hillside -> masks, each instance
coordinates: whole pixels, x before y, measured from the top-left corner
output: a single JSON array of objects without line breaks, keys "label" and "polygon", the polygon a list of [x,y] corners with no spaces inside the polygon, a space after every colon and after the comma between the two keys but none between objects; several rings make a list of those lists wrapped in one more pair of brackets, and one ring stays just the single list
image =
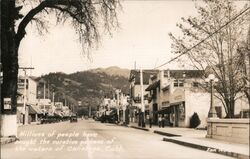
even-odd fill
[{"label": "hillside", "polygon": [[[50,73],[39,78],[36,80],[40,81],[44,80],[49,83],[50,97],[52,100],[52,91],[56,92],[55,95],[55,101],[65,102],[66,97],[67,103],[71,103],[71,105],[77,105],[77,101],[82,101],[82,106],[88,106],[90,105],[94,110],[100,102],[101,97],[106,96],[112,96],[112,92],[116,89],[121,89],[123,93],[129,94],[129,81],[128,83],[129,69],[121,69],[118,67],[110,67],[105,69],[101,68],[89,70],[81,72],[71,73],[73,74],[67,74],[59,72],[55,73]],[[40,94],[40,98],[43,98],[43,85],[42,83],[38,85],[38,89],[41,93]],[[45,87],[48,89],[48,83]]]},{"label": "hillside", "polygon": [[100,68],[88,70],[93,73],[106,73],[107,75],[114,76],[122,76],[128,78],[129,76],[130,70],[128,69],[123,69],[116,66],[110,66],[112,67],[104,68]]}]

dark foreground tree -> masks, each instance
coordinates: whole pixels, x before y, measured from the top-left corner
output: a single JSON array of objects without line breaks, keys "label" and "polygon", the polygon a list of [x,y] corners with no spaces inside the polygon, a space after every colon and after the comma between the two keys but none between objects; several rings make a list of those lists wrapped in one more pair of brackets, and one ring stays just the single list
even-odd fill
[{"label": "dark foreground tree", "polygon": [[[98,43],[101,31],[106,31],[110,33],[110,29],[117,26],[117,10],[120,5],[118,0],[31,0],[1,0],[1,59],[3,74],[3,82],[1,86],[1,114],[10,115],[16,114],[17,80],[19,64],[18,63],[18,50],[22,40],[26,34],[26,28],[32,21],[37,26],[37,30],[42,32],[47,30],[46,22],[46,18],[49,18],[49,15],[55,15],[57,23],[71,22],[72,26],[79,36],[79,42],[82,44],[83,52],[86,53],[94,46]],[[11,98],[11,109],[3,109],[3,98]],[[28,12],[23,15],[21,14],[22,8],[25,8],[23,12]],[[1,122],[3,122],[2,118]]]},{"label": "dark foreground tree", "polygon": [[250,15],[249,2],[239,11],[236,6],[232,0],[203,0],[198,3],[197,7],[198,15],[194,17],[182,18],[183,22],[177,25],[181,30],[184,36],[177,37],[172,34],[169,34],[173,41],[173,45],[174,53],[179,54],[186,54],[181,58],[186,63],[189,61],[194,68],[201,70],[209,70],[208,72],[214,74],[219,80],[219,82],[215,84],[216,93],[216,97],[222,101],[228,118],[234,117],[235,101],[243,95],[242,90],[245,86],[245,84],[242,80],[242,76],[240,63],[235,58],[239,56],[237,49],[241,42],[246,39],[247,29],[250,19]]}]

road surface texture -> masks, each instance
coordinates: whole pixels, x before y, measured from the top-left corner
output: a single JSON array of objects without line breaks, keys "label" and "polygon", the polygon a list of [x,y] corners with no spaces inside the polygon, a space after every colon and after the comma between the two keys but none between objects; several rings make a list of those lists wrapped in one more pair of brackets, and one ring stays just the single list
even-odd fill
[{"label": "road surface texture", "polygon": [[66,122],[38,125],[32,125],[22,126],[18,128],[18,136],[20,140],[14,143],[2,145],[1,150],[1,159],[183,159],[222,159],[231,158],[222,155],[190,148],[172,143],[162,141],[163,136],[140,130],[119,126],[113,124],[101,123],[91,120],[81,120],[81,119],[74,123]]}]

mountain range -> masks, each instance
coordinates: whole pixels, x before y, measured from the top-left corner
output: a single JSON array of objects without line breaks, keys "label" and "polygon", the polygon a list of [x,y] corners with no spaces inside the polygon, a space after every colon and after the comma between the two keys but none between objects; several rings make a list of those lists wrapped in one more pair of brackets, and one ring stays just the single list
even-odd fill
[{"label": "mountain range", "polygon": [[[41,81],[46,81],[46,91],[47,97],[52,98],[52,92],[54,92],[54,100],[57,102],[62,102],[67,105],[74,105],[78,107],[78,111],[83,109],[79,107],[86,107],[91,106],[94,111],[99,104],[102,98],[106,96],[107,97],[113,97],[115,89],[121,89],[122,92],[128,94],[129,92],[129,84],[128,79],[130,71],[129,69],[123,69],[116,66],[106,68],[100,68],[67,74],[60,72],[50,73],[37,78],[38,83]],[[43,98],[44,84],[40,82],[38,85],[38,90],[40,93],[38,98]],[[82,105],[78,105],[78,101],[81,101]]]}]

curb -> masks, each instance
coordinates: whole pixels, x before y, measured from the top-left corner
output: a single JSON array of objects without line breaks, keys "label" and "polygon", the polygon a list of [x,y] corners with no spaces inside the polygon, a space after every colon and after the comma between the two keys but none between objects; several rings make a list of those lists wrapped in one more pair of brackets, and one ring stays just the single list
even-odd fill
[{"label": "curb", "polygon": [[163,141],[170,142],[185,146],[198,149],[201,150],[213,153],[215,153],[231,157],[235,157],[241,159],[249,159],[249,156],[247,155],[234,152],[227,151],[222,149],[215,148],[207,146],[195,144],[193,143],[182,141],[169,138],[165,138],[164,136]]},{"label": "curb", "polygon": [[19,139],[15,137],[10,137],[12,138],[7,138],[7,139],[3,141],[1,139],[1,145],[3,145],[14,142],[18,140],[19,140]]},{"label": "curb", "polygon": [[171,137],[181,137],[181,135],[173,134],[160,131],[156,130],[154,130],[154,133],[166,136]]},{"label": "curb", "polygon": [[147,131],[149,131],[149,129],[145,128],[143,128],[135,126],[129,126],[129,127],[142,130]]},{"label": "curb", "polygon": [[21,127],[34,125],[43,125],[40,123],[31,123],[29,124],[24,125],[22,124],[18,125],[18,127]]}]

